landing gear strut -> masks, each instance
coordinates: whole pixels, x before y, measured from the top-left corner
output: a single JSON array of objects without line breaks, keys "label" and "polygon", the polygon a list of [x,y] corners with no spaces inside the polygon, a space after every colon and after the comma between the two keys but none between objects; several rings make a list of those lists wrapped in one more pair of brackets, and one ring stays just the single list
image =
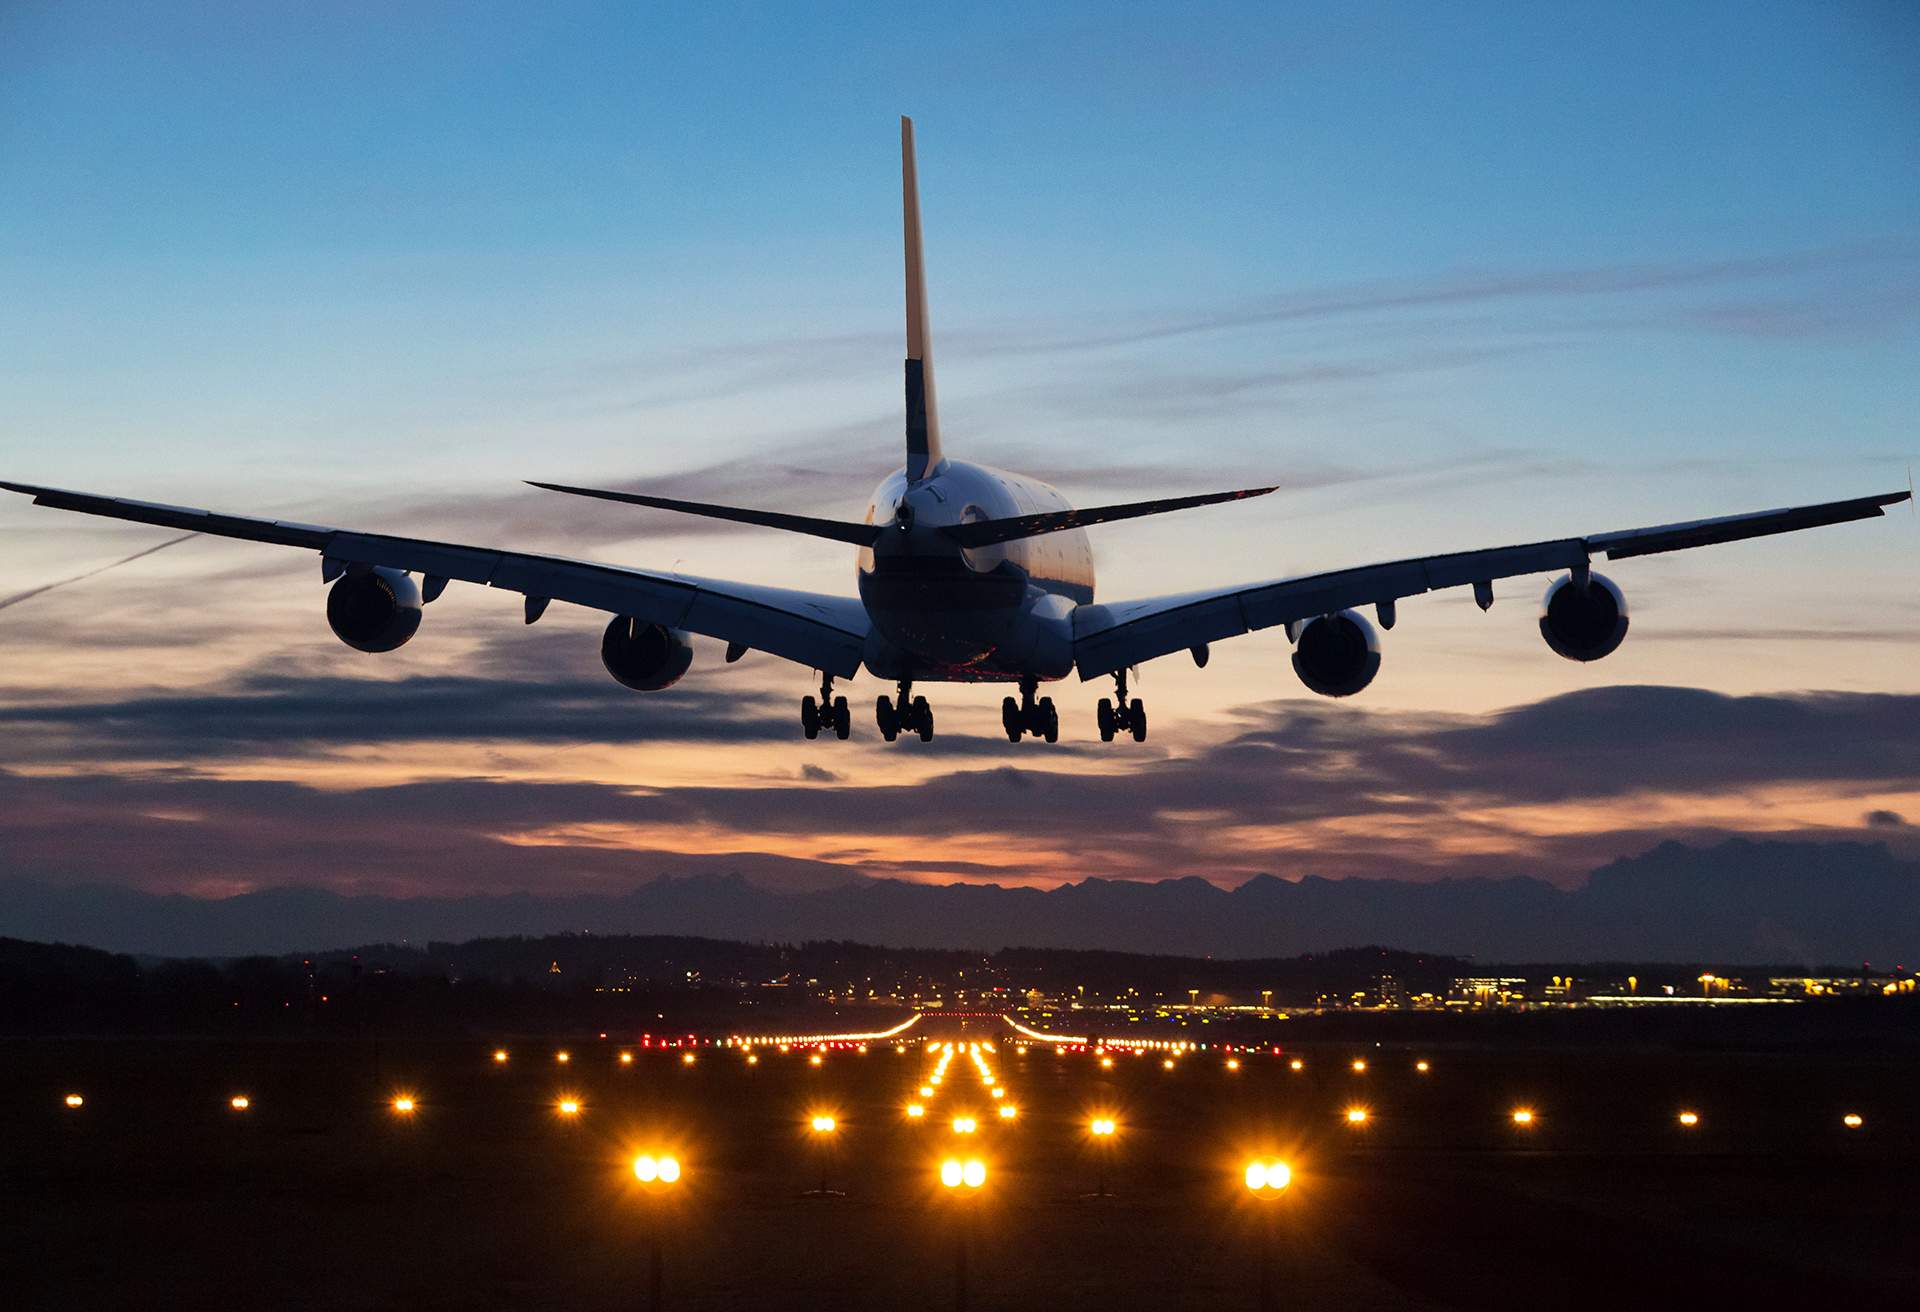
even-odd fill
[{"label": "landing gear strut", "polygon": [[815,740],[823,729],[830,730],[839,740],[846,740],[850,734],[850,714],[847,698],[833,696],[833,676],[823,673],[819,698],[809,695],[801,700],[801,723],[806,739]]},{"label": "landing gear strut", "polygon": [[911,697],[911,679],[904,679],[899,682],[898,702],[883,694],[876,700],[876,719],[883,737],[887,742],[894,742],[901,732],[916,732],[922,741],[931,741],[934,733],[934,724],[932,711],[924,696]]},{"label": "landing gear strut", "polygon": [[1112,742],[1119,732],[1130,732],[1135,742],[1144,741],[1147,735],[1147,721],[1144,703],[1137,699],[1129,700],[1127,690],[1127,672],[1123,669],[1115,673],[1117,702],[1103,697],[1098,703],[1097,718],[1100,735],[1103,742]]},{"label": "landing gear strut", "polygon": [[1018,742],[1025,733],[1044,738],[1049,744],[1057,741],[1059,724],[1057,711],[1051,698],[1035,698],[1038,680],[1027,678],[1020,682],[1021,697],[1019,701],[1010,696],[1003,698],[1002,715],[1003,727],[1010,742]]}]

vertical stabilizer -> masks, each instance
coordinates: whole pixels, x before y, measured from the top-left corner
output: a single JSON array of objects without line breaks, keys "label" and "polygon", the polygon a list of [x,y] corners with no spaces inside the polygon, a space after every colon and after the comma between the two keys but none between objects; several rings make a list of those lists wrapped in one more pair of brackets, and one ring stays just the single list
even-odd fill
[{"label": "vertical stabilizer", "polygon": [[925,283],[912,120],[901,118],[902,146],[906,332],[905,384],[907,477],[916,481],[930,476],[942,462]]}]

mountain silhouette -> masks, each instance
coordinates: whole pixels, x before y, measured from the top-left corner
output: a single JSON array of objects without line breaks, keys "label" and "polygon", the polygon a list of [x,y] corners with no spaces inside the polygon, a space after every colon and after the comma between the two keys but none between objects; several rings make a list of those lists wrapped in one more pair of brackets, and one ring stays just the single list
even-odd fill
[{"label": "mountain silhouette", "polygon": [[1231,890],[1191,877],[1148,882],[1090,878],[1045,891],[984,884],[931,885],[875,879],[804,891],[772,891],[739,874],[662,877],[619,895],[420,897],[352,896],[312,887],[276,888],[216,899],[154,894],[106,884],[59,886],[20,877],[0,879],[0,935],[154,955],[228,956],[324,949],[375,942],[461,941],[484,936],[578,932],[692,935],[751,941],[846,939],[898,947],[1099,949],[1239,958],[1289,956],[1363,944],[1506,961],[1609,960],[1829,964],[1911,964],[1920,957],[1920,863],[1898,861],[1882,844],[1732,840],[1708,848],[1669,843],[1597,869],[1575,890],[1524,877],[1421,881],[1256,877]]}]

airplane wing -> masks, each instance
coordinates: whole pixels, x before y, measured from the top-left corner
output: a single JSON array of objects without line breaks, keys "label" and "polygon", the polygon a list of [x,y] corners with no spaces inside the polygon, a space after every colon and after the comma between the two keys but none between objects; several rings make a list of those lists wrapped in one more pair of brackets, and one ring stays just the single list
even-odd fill
[{"label": "airplane wing", "polygon": [[1366,605],[1380,607],[1382,627],[1392,627],[1393,606],[1399,599],[1449,587],[1474,585],[1483,605],[1490,603],[1492,581],[1516,576],[1584,568],[1596,553],[1612,560],[1740,540],[1880,516],[1886,507],[1910,499],[1906,491],[1848,500],[1499,548],[1415,558],[1243,586],[1120,603],[1083,606],[1075,610],[1074,660],[1084,681],[1158,657],[1252,631]]},{"label": "airplane wing", "polygon": [[863,605],[856,599],[654,572],[556,557],[354,531],[288,521],[268,520],[2,481],[0,488],[33,497],[37,505],[231,538],[305,548],[321,553],[323,581],[356,566],[383,566],[423,575],[423,597],[432,601],[452,579],[520,592],[527,597],[527,623],[538,618],[547,601],[558,600],[691,632],[769,653],[842,677],[852,677],[859,667],[869,624]]}]

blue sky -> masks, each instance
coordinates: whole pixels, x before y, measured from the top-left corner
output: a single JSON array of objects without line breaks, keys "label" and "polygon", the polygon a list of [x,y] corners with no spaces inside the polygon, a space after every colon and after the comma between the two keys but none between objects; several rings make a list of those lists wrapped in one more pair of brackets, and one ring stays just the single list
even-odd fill
[{"label": "blue sky", "polygon": [[[1259,503],[1106,529],[1096,541],[1104,598],[1901,487],[1920,442],[1920,10],[1909,4],[862,6],[12,3],[0,17],[0,474],[25,480],[850,591],[852,562],[834,544],[779,541],[515,492],[519,478],[658,481],[688,494],[853,516],[900,448],[898,114],[916,117],[945,432],[950,453],[1044,473],[1079,501],[1280,481],[1286,490]],[[1601,668],[1569,668],[1530,637],[1531,583],[1486,616],[1453,598],[1407,607],[1368,707],[1403,715],[1480,715],[1610,683],[1682,685],[1721,694],[1920,694],[1920,530],[1910,518],[1623,567],[1636,636]],[[385,663],[342,666],[321,624],[311,561],[240,544],[192,543],[5,612],[6,699],[246,691],[264,670],[394,681],[467,672],[518,618],[499,598],[450,593],[428,635]],[[634,767],[630,749],[496,745],[488,757],[381,740],[216,769],[343,788],[495,769],[607,781]],[[1207,743],[1292,688],[1282,641],[1228,644],[1204,673],[1167,662],[1148,671],[1167,752]],[[157,535],[0,504],[0,598],[132,552]],[[1661,803],[1729,826],[1833,822],[1855,804],[1781,787],[1758,800]],[[761,744],[678,753],[674,778],[704,785],[762,768]],[[756,660],[689,678],[790,702],[806,675]],[[941,768],[862,748],[831,770],[930,781]],[[1577,820],[1529,813],[1500,831],[1508,857]],[[994,697],[952,692],[941,724],[991,728]],[[662,849],[751,840],[706,828],[644,836]],[[572,635],[592,668],[592,617],[554,617]],[[1850,784],[1898,810],[1904,781]],[[126,768],[204,768],[182,751]],[[45,743],[35,769],[86,768]],[[1077,724],[1101,689],[1071,691]],[[1061,757],[1059,773],[1119,768]]]}]

